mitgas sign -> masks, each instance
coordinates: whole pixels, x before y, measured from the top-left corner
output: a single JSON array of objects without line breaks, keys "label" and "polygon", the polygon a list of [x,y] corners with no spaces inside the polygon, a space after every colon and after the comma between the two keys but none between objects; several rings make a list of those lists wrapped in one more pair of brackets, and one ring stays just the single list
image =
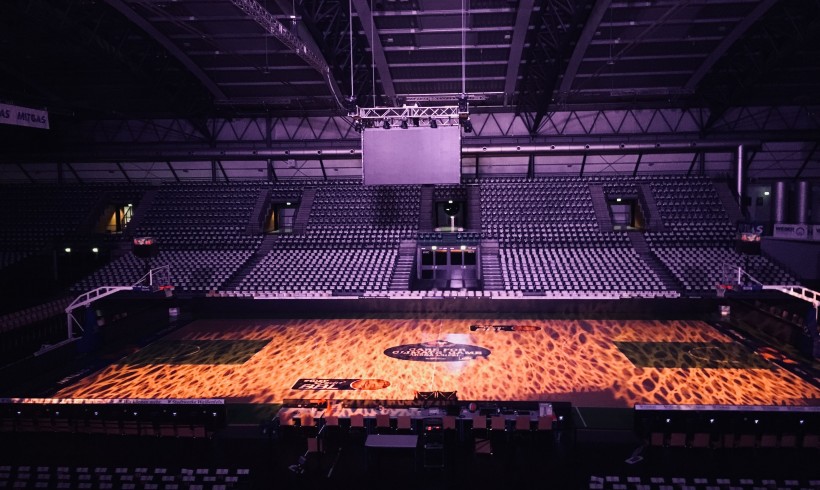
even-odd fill
[{"label": "mitgas sign", "polygon": [[49,129],[49,125],[48,112],[44,110],[33,109],[4,103],[0,103],[0,124],[21,126],[44,129]]},{"label": "mitgas sign", "polygon": [[453,362],[474,360],[478,358],[487,358],[491,352],[490,350],[482,347],[466,344],[458,344],[443,340],[437,340],[430,342],[419,343],[413,344],[407,344],[389,348],[384,351],[384,354],[392,358],[403,360],[427,362]]}]

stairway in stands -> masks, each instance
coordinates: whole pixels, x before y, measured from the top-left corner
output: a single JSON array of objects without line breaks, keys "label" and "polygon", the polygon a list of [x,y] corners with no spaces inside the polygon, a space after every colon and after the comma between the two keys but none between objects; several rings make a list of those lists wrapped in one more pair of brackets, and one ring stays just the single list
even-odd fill
[{"label": "stairway in stands", "polygon": [[151,208],[156,197],[160,189],[149,189],[143,193],[140,200],[132,211],[132,218],[126,228],[126,234],[129,236],[133,236],[133,232],[138,228],[141,222],[148,213]]},{"label": "stairway in stands", "polygon": [[722,203],[727,212],[729,219],[731,223],[736,223],[744,220],[741,211],[734,193],[730,187],[728,182],[715,181],[713,184]]},{"label": "stairway in stands", "polygon": [[434,216],[433,201],[434,187],[431,185],[425,185],[421,187],[421,192],[419,214],[419,223],[418,230],[421,232],[432,231],[434,227]]},{"label": "stairway in stands", "polygon": [[416,253],[416,241],[412,240],[402,240],[399,246],[399,252],[390,281],[389,288],[390,291],[406,291],[410,289],[411,276],[412,276],[414,269]]},{"label": "stairway in stands", "polygon": [[298,235],[304,235],[312,206],[313,201],[317,192],[316,188],[309,187],[304,189],[303,189],[298,209],[294,219],[293,230],[293,234]]},{"label": "stairway in stands", "polygon": [[467,186],[467,210],[466,229],[470,231],[479,232],[481,231],[481,199],[480,186],[475,184]]},{"label": "stairway in stands", "polygon": [[115,259],[132,252],[133,248],[132,239],[141,222],[148,213],[151,208],[158,193],[158,189],[149,189],[143,193],[141,199],[132,210],[132,217],[126,226],[121,240],[117,241],[110,249],[111,259]]},{"label": "stairway in stands", "polygon": [[221,288],[223,290],[237,290],[243,278],[247,276],[260,261],[272,250],[279,239],[279,235],[273,234],[268,234],[263,239],[259,247],[226,281]]},{"label": "stairway in stands", "polygon": [[262,224],[268,216],[263,216],[264,213],[269,210],[270,198],[270,189],[266,187],[260,190],[255,203],[248,222],[245,233],[248,235],[257,235],[262,233]]},{"label": "stairway in stands", "polygon": [[613,226],[607,202],[603,190],[603,186],[599,184],[591,184],[588,186],[591,197],[598,225],[601,232],[608,232],[613,230]]},{"label": "stairway in stands", "polygon": [[641,231],[631,230],[627,233],[633,248],[643,260],[655,273],[669,291],[675,291],[682,293],[684,289],[683,285],[674,275],[663,262],[659,260],[656,256],[650,249]]},{"label": "stairway in stands", "polygon": [[499,246],[497,240],[482,240],[480,243],[480,248],[481,272],[484,291],[503,290],[504,284],[499,255]]},{"label": "stairway in stands", "polygon": [[638,185],[639,198],[645,221],[644,226],[645,229],[651,231],[664,231],[665,228],[650,184],[648,183],[642,183]]}]

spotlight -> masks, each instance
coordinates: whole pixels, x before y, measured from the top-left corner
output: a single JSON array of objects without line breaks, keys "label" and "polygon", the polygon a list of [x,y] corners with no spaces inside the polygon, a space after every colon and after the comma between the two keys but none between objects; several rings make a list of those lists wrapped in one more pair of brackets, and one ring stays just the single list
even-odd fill
[{"label": "spotlight", "polygon": [[364,128],[361,121],[357,119],[356,119],[353,124],[353,129],[357,132],[362,132]]},{"label": "spotlight", "polygon": [[345,104],[348,115],[353,115],[358,113],[358,109],[357,107],[356,100],[354,97],[350,97],[346,99],[346,104]]},{"label": "spotlight", "polygon": [[64,250],[64,252],[68,254],[69,253],[71,253],[72,249],[69,247],[65,247]]},{"label": "spotlight", "polygon": [[472,133],[473,131],[473,127],[470,121],[469,120],[465,120],[463,123],[463,128],[465,133]]},{"label": "spotlight", "polygon": [[401,123],[400,124],[400,128],[403,129],[408,129],[407,119],[402,119]]},{"label": "spotlight", "polygon": [[458,100],[458,105],[457,109],[459,113],[467,113],[468,111],[468,99],[466,94],[460,94],[460,96]]},{"label": "spotlight", "polygon": [[390,123],[386,118],[383,123],[383,129],[390,129]]},{"label": "spotlight", "polygon": [[416,117],[412,119],[413,125],[415,127],[419,127],[419,122],[420,124],[419,118]]},{"label": "spotlight", "polygon": [[768,196],[770,195],[770,191],[764,191],[764,196]]},{"label": "spotlight", "polygon": [[91,249],[92,253],[97,254],[99,252],[99,248],[98,247],[94,247]]},{"label": "spotlight", "polygon": [[435,119],[431,119],[430,122],[430,127],[434,129],[437,128],[437,123]]}]

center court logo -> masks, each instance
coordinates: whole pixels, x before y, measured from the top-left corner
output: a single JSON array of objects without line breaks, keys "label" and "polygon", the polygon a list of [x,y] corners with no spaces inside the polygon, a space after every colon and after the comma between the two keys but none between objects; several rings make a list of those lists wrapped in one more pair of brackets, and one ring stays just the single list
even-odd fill
[{"label": "center court logo", "polygon": [[402,345],[385,349],[384,354],[395,359],[426,362],[453,362],[473,360],[479,358],[487,358],[491,352],[490,350],[482,347],[465,344],[455,344],[445,340],[437,340],[435,341],[422,343]]}]

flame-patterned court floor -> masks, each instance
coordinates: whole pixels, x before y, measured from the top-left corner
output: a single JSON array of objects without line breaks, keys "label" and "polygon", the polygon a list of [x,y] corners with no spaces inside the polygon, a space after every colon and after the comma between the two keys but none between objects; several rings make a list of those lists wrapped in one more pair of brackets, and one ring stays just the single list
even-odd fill
[{"label": "flame-patterned court floor", "polygon": [[578,406],[625,407],[644,404],[820,405],[820,389],[736,342],[704,321],[504,319],[366,319],[232,320],[199,320],[56,393],[58,397],[89,398],[224,398],[229,401],[253,403],[280,403],[287,398],[411,400],[416,391],[455,391],[459,400],[569,401]]}]

